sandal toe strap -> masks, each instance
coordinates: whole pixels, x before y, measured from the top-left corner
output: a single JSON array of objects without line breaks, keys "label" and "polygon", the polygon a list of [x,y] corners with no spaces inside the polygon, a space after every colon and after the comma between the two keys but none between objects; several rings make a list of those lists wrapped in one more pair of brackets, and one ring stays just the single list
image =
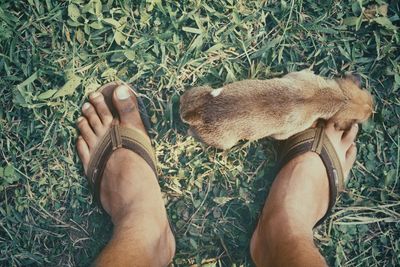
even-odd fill
[{"label": "sandal toe strap", "polygon": [[145,160],[154,172],[155,174],[157,173],[156,166],[156,160],[151,143],[145,134],[138,130],[119,126],[118,124],[113,124],[112,126],[98,143],[89,162],[87,174],[88,180],[96,200],[100,202],[100,189],[101,179],[108,160],[113,152],[114,151],[119,148],[126,148],[136,153]]}]

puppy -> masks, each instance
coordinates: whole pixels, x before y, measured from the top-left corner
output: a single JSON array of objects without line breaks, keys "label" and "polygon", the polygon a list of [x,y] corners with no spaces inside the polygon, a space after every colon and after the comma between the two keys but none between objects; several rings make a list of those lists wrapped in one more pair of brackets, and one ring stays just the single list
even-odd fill
[{"label": "puppy", "polygon": [[373,103],[371,95],[366,91],[360,89],[360,82],[355,76],[349,75],[341,79],[327,79],[317,75],[307,69],[302,71],[289,73],[281,78],[277,78],[266,80],[245,80],[226,85],[221,88],[213,90],[211,87],[205,86],[194,88],[184,93],[180,99],[180,112],[182,120],[190,125],[189,133],[209,145],[222,149],[229,149],[241,139],[254,140],[269,136],[279,140],[287,138],[310,127],[317,119],[334,120],[336,129],[345,130],[350,128],[353,123],[359,123],[367,120],[373,111]]}]

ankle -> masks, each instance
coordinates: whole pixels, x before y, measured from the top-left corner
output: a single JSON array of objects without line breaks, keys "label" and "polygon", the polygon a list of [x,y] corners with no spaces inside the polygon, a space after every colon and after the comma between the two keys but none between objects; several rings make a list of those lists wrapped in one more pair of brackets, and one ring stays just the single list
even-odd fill
[{"label": "ankle", "polygon": [[267,213],[260,219],[259,226],[259,234],[264,237],[268,240],[275,241],[282,239],[282,233],[285,233],[286,237],[298,236],[302,236],[307,235],[312,236],[312,228],[308,222],[290,214],[283,210],[273,213]]},{"label": "ankle", "polygon": [[289,266],[298,267],[303,266],[318,267],[327,266],[324,259],[315,245],[313,239],[312,232],[292,231],[282,228],[280,229],[275,229],[275,231],[279,231],[279,236],[272,237],[269,239],[265,236],[258,236],[259,233],[255,232],[252,238],[251,243],[250,251],[252,259],[256,266]]},{"label": "ankle", "polygon": [[135,216],[132,220],[131,224],[127,223],[123,225],[118,224],[114,228],[113,237],[96,260],[95,266],[166,266],[171,263],[173,257],[175,252],[175,241],[167,222],[161,223],[153,219],[140,216]]},{"label": "ankle", "polygon": [[291,218],[284,213],[268,219],[260,220],[253,234],[250,245],[250,254],[256,266],[277,266],[279,262],[281,262],[282,255],[290,255],[304,243],[313,243],[313,235],[312,230],[307,225],[301,224],[301,221],[297,222],[291,220]]},{"label": "ankle", "polygon": [[166,266],[171,262],[175,252],[175,239],[166,216],[165,214],[164,219],[156,218],[151,218],[145,215],[140,218],[127,217],[114,227],[114,237],[128,240],[135,249],[140,252],[142,258],[152,262],[151,266]]}]

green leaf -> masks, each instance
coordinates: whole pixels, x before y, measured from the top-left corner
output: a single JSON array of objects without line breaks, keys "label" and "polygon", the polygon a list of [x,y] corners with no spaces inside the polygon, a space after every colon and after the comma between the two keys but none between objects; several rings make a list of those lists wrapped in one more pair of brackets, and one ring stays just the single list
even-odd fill
[{"label": "green leaf", "polygon": [[79,17],[80,17],[81,13],[80,15],[80,11],[79,9],[76,5],[71,3],[70,5],[69,3],[68,10],[68,15],[71,19],[73,21],[77,22]]},{"label": "green leaf", "polygon": [[198,247],[197,243],[194,239],[190,238],[189,241],[192,247],[196,250],[198,249]]},{"label": "green leaf", "polygon": [[119,30],[115,30],[114,36],[115,42],[119,45],[120,45],[126,40],[126,36],[120,31]]},{"label": "green leaf", "polygon": [[95,13],[97,16],[101,16],[102,12],[101,14],[102,10],[102,4],[101,0],[93,0],[94,7],[95,11]]},{"label": "green leaf", "polygon": [[49,90],[38,95],[37,98],[40,100],[44,100],[52,97],[57,91],[58,90],[52,89],[50,90]]},{"label": "green leaf", "polygon": [[61,87],[53,97],[54,98],[70,95],[74,93],[76,88],[80,85],[82,79],[78,76],[74,75],[72,75],[68,81]]},{"label": "green leaf", "polygon": [[357,31],[361,28],[362,20],[363,16],[361,15],[358,17],[350,17],[343,19],[343,24],[349,26],[356,26],[356,31]]},{"label": "green leaf", "polygon": [[90,0],[90,2],[85,5],[81,8],[81,12],[84,13],[88,13],[98,16],[96,17],[100,17],[102,15],[101,13],[102,9],[102,5],[101,0]]},{"label": "green leaf", "polygon": [[398,28],[394,25],[393,24],[387,17],[379,17],[372,20],[373,21],[385,27],[386,29],[396,31],[397,29]]},{"label": "green leaf", "polygon": [[191,27],[182,27],[182,30],[186,32],[198,34],[201,34],[202,32],[200,29]]},{"label": "green leaf", "polygon": [[216,197],[212,200],[216,203],[222,205],[228,202],[234,198],[231,197]]},{"label": "green leaf", "polygon": [[194,207],[197,208],[201,205],[202,201],[198,199],[195,199],[193,202]]},{"label": "green leaf", "polygon": [[95,14],[94,8],[93,1],[90,1],[90,2],[84,5],[81,9],[81,13],[88,13]]},{"label": "green leaf", "polygon": [[104,22],[111,25],[116,28],[122,27],[121,26],[121,24],[119,22],[112,18],[106,18],[102,20]]},{"label": "green leaf", "polygon": [[124,53],[125,57],[130,60],[133,61],[135,59],[136,55],[134,51],[130,50],[126,50]]},{"label": "green leaf", "polygon": [[15,172],[13,166],[11,165],[7,165],[4,170],[4,175],[5,177],[9,177],[13,176]]},{"label": "green leaf", "polygon": [[27,101],[26,101],[24,96],[23,95],[20,91],[16,91],[14,94],[14,98],[13,99],[14,103],[19,105],[23,105],[27,104]]},{"label": "green leaf", "polygon": [[214,45],[207,50],[206,53],[208,53],[212,52],[217,51],[223,48],[223,44],[222,43],[218,43]]},{"label": "green leaf", "polygon": [[228,83],[236,81],[236,77],[234,73],[231,68],[231,66],[225,65],[224,66],[225,70],[226,68],[227,73],[226,77],[225,82]]},{"label": "green leaf", "polygon": [[98,21],[94,21],[96,22],[93,22],[89,25],[91,28],[99,30],[99,29],[103,29],[104,27],[102,23]]},{"label": "green leaf", "polygon": [[17,90],[15,90],[14,95],[14,100],[16,104],[24,105],[30,103],[32,99],[32,95],[30,86],[38,77],[37,71],[21,83],[16,86]]},{"label": "green leaf", "polygon": [[343,20],[343,24],[349,26],[353,26],[357,25],[357,22],[359,18],[357,17],[348,17],[344,19]]},{"label": "green leaf", "polygon": [[396,178],[396,170],[394,169],[390,169],[392,170],[389,170],[385,176],[384,181],[385,186],[388,186],[393,184]]},{"label": "green leaf", "polygon": [[361,6],[359,2],[354,2],[351,7],[352,8],[352,12],[357,15],[361,14],[362,10],[362,4]]},{"label": "green leaf", "polygon": [[194,40],[191,45],[190,44],[189,50],[198,49],[203,45],[203,39],[202,35],[198,35]]},{"label": "green leaf", "polygon": [[104,71],[101,75],[102,78],[111,78],[115,77],[115,76],[117,72],[118,71],[112,68],[108,68],[108,69]]},{"label": "green leaf", "polygon": [[83,44],[85,41],[85,36],[84,32],[80,29],[78,29],[75,33],[75,37],[77,41],[81,44]]},{"label": "green leaf", "polygon": [[85,94],[86,95],[97,90],[101,85],[102,84],[99,84],[95,78],[90,78],[92,79],[87,79],[85,82],[84,88]]},{"label": "green leaf", "polygon": [[67,22],[68,25],[72,27],[76,27],[84,25],[82,23],[75,21],[70,20],[72,19],[68,19]]},{"label": "green leaf", "polygon": [[36,71],[35,73],[34,73],[23,82],[17,85],[17,87],[24,87],[33,83],[38,77],[38,75]]},{"label": "green leaf", "polygon": [[393,92],[396,92],[400,87],[400,76],[399,74],[395,74],[394,77],[394,82],[395,80],[393,87]]}]

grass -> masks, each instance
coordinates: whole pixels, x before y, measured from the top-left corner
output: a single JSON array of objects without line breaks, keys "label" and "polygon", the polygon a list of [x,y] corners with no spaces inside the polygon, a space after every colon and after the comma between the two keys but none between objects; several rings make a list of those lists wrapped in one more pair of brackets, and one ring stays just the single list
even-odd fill
[{"label": "grass", "polygon": [[331,218],[315,232],[316,241],[331,266],[400,266],[400,184],[399,177],[400,145],[399,129],[400,121],[400,9],[398,1],[369,0],[347,1],[328,0],[234,1],[190,1],[156,0],[152,1],[94,0],[33,0],[21,1],[1,0],[0,5],[0,234],[0,266],[88,266],[110,237],[111,224],[93,203],[74,145],[77,135],[75,121],[88,94],[100,85],[112,80],[121,80],[137,84],[146,98],[154,130],[154,141],[160,166],[160,182],[169,215],[177,231],[177,252],[173,262],[177,266],[203,265],[208,266],[252,266],[248,251],[250,237],[274,174],[277,153],[271,140],[239,144],[225,155],[212,148],[205,148],[185,134],[186,126],[180,121],[178,112],[179,96],[189,87],[202,84],[218,85],[249,78],[265,79],[309,67],[322,76],[332,76],[351,71],[361,74],[364,87],[374,95],[376,106],[374,117],[362,127],[357,143],[359,152],[347,193],[343,194]]}]

